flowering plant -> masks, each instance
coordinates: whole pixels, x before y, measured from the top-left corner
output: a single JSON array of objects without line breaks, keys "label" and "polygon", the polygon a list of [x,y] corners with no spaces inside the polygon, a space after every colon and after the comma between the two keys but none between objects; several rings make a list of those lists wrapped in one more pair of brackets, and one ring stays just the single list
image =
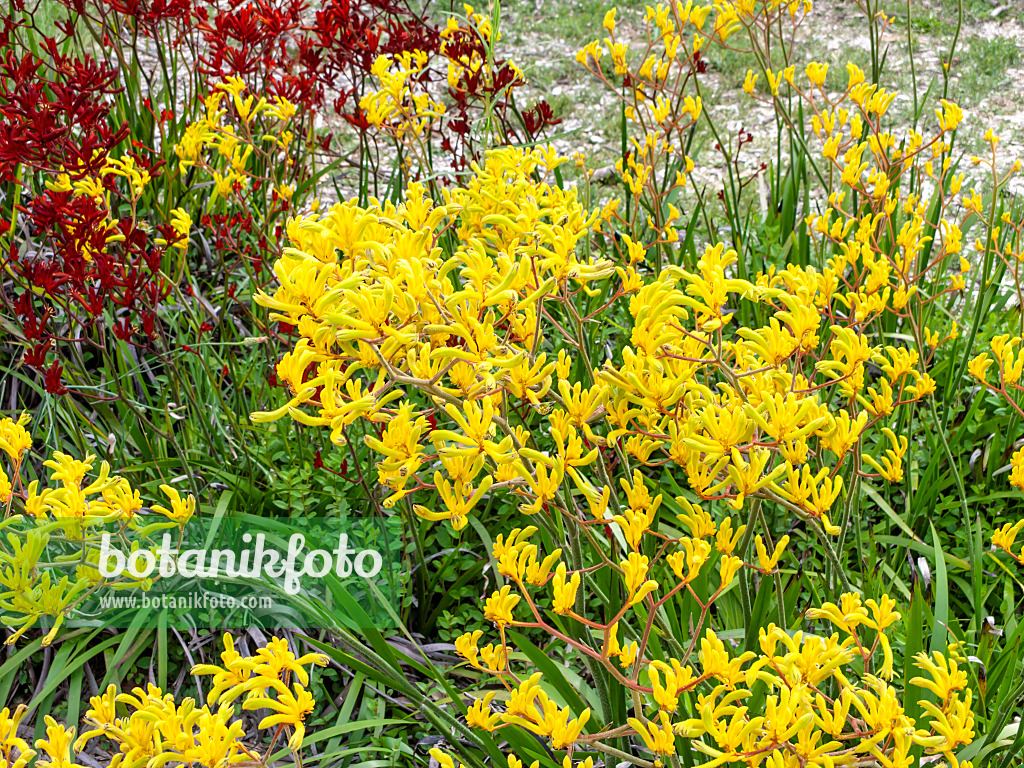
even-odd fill
[{"label": "flowering plant", "polygon": [[[643,766],[706,754],[710,764],[839,765],[866,760],[889,766],[941,759],[962,766],[997,739],[1014,693],[995,694],[995,717],[964,669],[979,660],[963,649],[982,641],[981,621],[933,624],[929,647],[919,588],[903,588],[902,605],[849,558],[849,542],[864,535],[860,496],[874,484],[906,484],[912,413],[937,415],[935,365],[945,349],[954,387],[961,326],[979,329],[962,297],[972,265],[962,254],[963,232],[986,210],[977,191],[960,198],[963,176],[952,171],[952,142],[963,113],[943,99],[930,140],[913,129],[899,142],[883,122],[894,99],[852,65],[838,95],[826,90],[827,65],[811,62],[801,84],[792,65],[767,79],[782,120],[792,119],[791,98],[802,102],[825,163],[821,209],[806,214],[802,260],[756,272],[739,258],[748,244],[713,242],[687,260],[679,202],[695,169],[675,138],[707,114],[701,99],[681,96],[684,85],[700,81],[702,51],[745,30],[755,42],[783,17],[800,23],[809,5],[722,3],[704,9],[678,3],[648,10],[646,52],[634,73],[609,12],[605,45],[627,90],[625,116],[643,132],[618,167],[627,199],[591,206],[589,185],[565,188],[551,174],[564,160],[548,149],[492,151],[461,187],[443,190],[437,203],[414,183],[400,202],[347,202],[292,223],[289,249],[276,268],[280,286],[256,300],[298,331],[298,341],[277,367],[291,398],[275,410],[253,414],[258,423],[290,417],[302,425],[325,428],[341,448],[358,436],[375,452],[384,505],[463,531],[471,518],[503,496],[517,497],[528,521],[496,536],[491,557],[501,585],[486,597],[483,616],[497,632],[482,646],[482,629],[465,634],[455,644],[466,662],[495,681],[467,711],[467,722],[516,744],[509,766],[540,753],[507,731],[524,728],[571,761],[592,751]],[[588,684],[588,698],[561,689],[528,648],[538,633],[560,644]],[[1000,393],[1015,382],[1014,341],[999,337]],[[621,332],[600,352],[594,325],[613,317]],[[986,265],[1002,250],[999,232],[974,246]],[[818,598],[802,611],[788,592],[796,579]],[[578,61],[600,75],[601,43],[581,50]],[[1009,551],[1019,524],[996,531],[992,543]],[[972,543],[981,532],[965,507],[963,520]],[[822,570],[809,580],[802,564],[820,559]],[[896,643],[891,638],[906,615],[910,623]],[[694,27],[692,47],[683,47],[685,27]],[[984,379],[985,357],[969,366]],[[983,556],[973,543],[964,564]],[[974,744],[981,717],[990,729]],[[649,757],[623,748],[629,738]]]},{"label": "flowering plant", "polygon": [[[114,344],[163,419],[159,433],[199,495],[222,491],[216,512],[288,492],[299,468],[359,488],[372,514],[403,520],[413,593],[390,613],[433,617],[399,636],[339,629],[319,645],[352,675],[329,739],[335,741],[366,690],[417,730],[429,721],[431,759],[444,768],[662,766],[1010,766],[1024,739],[1012,712],[1021,698],[1020,491],[1024,490],[1021,317],[999,311],[1020,288],[1024,211],[1002,196],[1022,165],[1002,158],[1000,136],[987,130],[971,156],[958,154],[968,116],[944,88],[930,110],[915,90],[910,121],[884,83],[876,49],[892,20],[865,1],[872,67],[804,61],[797,39],[815,12],[808,1],[667,2],[648,7],[634,27],[613,8],[575,61],[618,99],[622,153],[602,178],[581,153],[569,158],[537,137],[557,122],[549,107],[515,110],[524,70],[500,58],[501,6],[468,7],[437,27],[396,4],[331,2],[311,15],[302,2],[120,4],[101,0],[86,14],[130,66],[115,20],[128,15],[147,40],[173,28],[196,65],[183,99],[168,86],[161,111],[118,126],[132,83],[110,65],[45,42],[50,61],[27,49],[3,62],[2,105],[20,127],[45,127],[34,142],[7,135],[0,180],[17,194],[9,220],[29,213],[36,231],[7,228],[4,297],[23,361],[46,373],[35,404],[56,423],[65,393],[56,351]],[[121,751],[111,764],[270,764],[281,736],[297,753],[315,704],[305,664],[279,638],[244,658],[227,638],[221,665],[195,664],[193,673],[214,677],[207,707],[141,686],[128,696],[97,685],[83,736],[51,719],[36,747],[58,763],[102,736]],[[167,486],[158,524],[143,524],[141,495],[107,466],[54,451],[48,489],[32,480],[27,419],[0,423],[0,500],[32,525],[0,547],[0,603],[14,643],[52,620],[38,649],[58,641],[63,620],[102,580],[94,561],[99,525],[115,525],[127,548],[192,516],[196,498]],[[747,58],[741,98],[770,112],[781,137],[774,163],[740,164],[758,137],[728,124],[712,92],[722,51]],[[430,575],[467,556],[479,561],[455,583],[476,593],[443,663],[418,639],[461,594],[432,595]],[[254,464],[248,489],[196,475],[177,441],[225,435],[216,478]],[[214,417],[181,416],[162,388],[174,379],[203,407],[191,384],[207,380]],[[18,733],[23,710],[0,715],[0,759],[26,766],[32,751]],[[353,150],[359,189],[332,204],[323,182]],[[99,377],[81,354],[74,386],[87,393],[131,376],[113,365]],[[39,553],[48,536],[64,538],[76,558],[48,564]],[[167,465],[150,443],[147,424],[131,449],[147,467]],[[319,132],[329,93],[348,133]],[[269,735],[248,739],[241,711],[257,709]],[[257,352],[240,359],[208,351],[220,344]],[[997,432],[975,452],[965,434]],[[168,372],[180,357],[195,363],[176,379]],[[380,710],[366,714],[382,744]],[[253,460],[247,441],[273,446]],[[144,579],[112,584],[145,590]]]},{"label": "flowering plant", "polygon": [[[66,619],[98,588],[148,590],[153,580],[126,575],[111,578],[105,575],[100,561],[100,540],[114,536],[131,553],[156,546],[149,538],[159,531],[182,529],[195,512],[196,501],[193,495],[182,496],[178,490],[166,484],[160,487],[169,500],[169,508],[155,503],[150,509],[160,516],[149,523],[140,515],[144,501],[127,479],[111,474],[108,462],[101,462],[98,478],[87,479],[97,457],[90,455],[83,462],[57,450],[45,464],[50,470],[50,488],[41,488],[38,480],[22,483],[21,470],[32,445],[27,417],[0,420],[0,446],[10,466],[10,474],[0,465],[0,503],[5,508],[0,528],[6,534],[6,543],[0,543],[0,607],[3,611],[2,623],[16,630],[6,638],[5,644],[11,645],[43,619],[53,622],[42,643],[46,647],[55,639]],[[47,544],[58,539],[70,548],[48,563]],[[22,530],[17,524],[27,518],[35,523]]]},{"label": "flowering plant", "polygon": [[[18,734],[18,727],[27,709],[23,704],[12,713],[7,707],[0,711],[0,748],[8,765],[26,766],[34,757],[47,757],[46,765],[75,765],[74,754],[96,739],[103,739],[114,748],[107,754],[110,766],[172,763],[213,767],[218,765],[265,764],[283,734],[288,734],[287,747],[295,754],[301,751],[305,735],[304,721],[317,704],[307,689],[310,679],[306,665],[327,666],[327,656],[314,653],[296,657],[284,639],[274,639],[248,657],[237,652],[231,634],[224,634],[223,668],[212,664],[197,664],[191,674],[214,677],[208,703],[199,707],[193,698],[176,699],[153,684],[120,694],[114,684],[90,700],[84,720],[88,727],[76,738],[77,728],[62,725],[49,715],[45,715],[45,737],[35,740],[34,749]],[[234,716],[234,702],[242,698],[242,710],[263,710],[272,712],[259,721],[258,729],[274,732],[265,750],[250,744],[251,735]]]}]

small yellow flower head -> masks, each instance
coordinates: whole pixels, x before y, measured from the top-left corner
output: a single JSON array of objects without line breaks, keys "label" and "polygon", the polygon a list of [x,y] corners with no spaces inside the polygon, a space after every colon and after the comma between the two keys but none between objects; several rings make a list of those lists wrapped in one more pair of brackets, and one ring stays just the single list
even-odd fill
[{"label": "small yellow flower head", "polygon": [[0,419],[0,450],[7,454],[12,464],[15,468],[19,467],[24,456],[31,448],[32,442],[31,435],[25,428],[31,420],[29,414],[23,414],[17,421],[7,418]]},{"label": "small yellow flower head", "polygon": [[908,438],[902,435],[897,437],[894,432],[887,427],[883,427],[881,431],[888,441],[890,446],[885,452],[884,456],[879,460],[867,454],[862,455],[863,461],[872,467],[884,478],[891,483],[903,482],[903,469],[902,460],[909,444]]},{"label": "small yellow flower head", "polygon": [[772,573],[776,568],[779,560],[789,542],[790,538],[788,535],[781,538],[776,545],[770,557],[759,533],[755,538],[755,547],[758,555],[758,559],[761,569],[766,573]]},{"label": "small yellow flower head", "polygon": [[614,34],[616,23],[616,17],[617,9],[613,7],[609,10],[606,13],[603,20],[603,26],[610,34]]},{"label": "small yellow flower head", "polygon": [[592,711],[588,708],[583,710],[578,717],[573,717],[572,711],[568,706],[560,709],[555,706],[550,706],[540,724],[541,733],[545,733],[550,737],[552,748],[557,750],[566,749],[575,743],[580,736],[584,727],[590,718]]},{"label": "small yellow flower head", "polygon": [[940,131],[952,131],[956,129],[963,118],[963,114],[959,107],[954,103],[943,98],[940,102],[942,108],[935,111],[939,122]]},{"label": "small yellow flower head", "polygon": [[183,499],[177,490],[167,485],[161,485],[160,489],[168,498],[171,504],[170,510],[161,505],[153,505],[152,510],[169,518],[180,526],[184,526],[194,513],[196,504],[195,496],[189,494],[187,498]]},{"label": "small yellow flower head", "polygon": [[967,687],[968,677],[966,672],[958,668],[956,661],[949,660],[936,650],[930,657],[922,651],[914,656],[914,665],[920,669],[928,673],[931,679],[917,677],[910,680],[911,684],[930,690],[935,694],[940,702],[947,701],[952,693],[962,691]]},{"label": "small yellow flower head", "polygon": [[738,557],[727,555],[720,559],[720,590],[727,588],[732,582],[743,565],[743,561]]},{"label": "small yellow flower head", "polygon": [[731,690],[746,679],[742,669],[743,665],[756,656],[753,652],[746,652],[735,658],[730,658],[723,641],[709,628],[701,640],[698,659],[703,671],[703,676],[716,679]]},{"label": "small yellow flower head", "polygon": [[708,561],[712,546],[708,540],[685,538],[680,541],[683,551],[674,553],[675,563],[670,558],[669,563],[678,577],[687,583],[697,578],[703,565]]},{"label": "small yellow flower head", "polygon": [[754,73],[752,70],[748,70],[743,86],[743,91],[749,95],[753,95],[759,75]]},{"label": "small yellow flower head", "polygon": [[716,523],[707,511],[697,504],[693,504],[683,496],[677,496],[676,501],[685,511],[675,517],[686,525],[692,537],[700,539],[715,536],[717,530]]},{"label": "small yellow flower head", "polygon": [[564,615],[570,613],[574,606],[579,585],[581,581],[580,573],[574,573],[567,582],[567,570],[564,563],[559,563],[552,583],[554,592],[553,609],[557,614]]},{"label": "small yellow flower head", "polygon": [[508,650],[507,646],[499,644],[488,644],[480,649],[480,656],[484,664],[484,668],[489,671],[494,672],[501,672],[506,671]]},{"label": "small yellow flower head", "polygon": [[746,529],[746,524],[740,525],[737,529],[733,530],[733,522],[731,517],[727,517],[722,523],[716,536],[716,542],[715,547],[717,551],[723,554],[728,555],[732,554],[742,535]]},{"label": "small yellow flower head", "polygon": [[474,667],[478,666],[478,656],[479,652],[478,643],[483,633],[482,629],[465,633],[455,640],[456,652],[470,663]]},{"label": "small yellow flower head", "polygon": [[7,505],[11,499],[13,491],[10,479],[2,467],[0,467],[0,505]]},{"label": "small yellow flower head", "polygon": [[1013,486],[1024,492],[1024,447],[1015,451],[1011,457],[1011,472],[1009,482]]},{"label": "small yellow flower head", "polygon": [[632,606],[638,604],[649,594],[659,588],[658,582],[647,579],[649,561],[647,557],[631,551],[627,559],[619,563],[623,571],[623,577],[629,599],[628,605]]},{"label": "small yellow flower head", "polygon": [[480,729],[492,733],[501,722],[501,715],[493,712],[490,708],[490,703],[496,693],[492,691],[485,695],[484,699],[477,699],[469,709],[466,716],[467,724],[471,727]]},{"label": "small yellow flower head", "polygon": [[566,350],[563,349],[559,351],[557,365],[556,363],[555,373],[558,379],[563,380],[568,379],[572,366],[573,360]]},{"label": "small yellow flower head", "polygon": [[[38,759],[35,764],[41,768],[72,768],[75,764],[71,757],[71,747],[75,739],[76,727],[68,728],[58,723],[51,715],[44,715],[44,721],[46,728],[46,736],[35,743],[36,749],[48,757],[48,760]],[[4,747],[4,742],[0,742],[0,747]]]},{"label": "small yellow flower head", "polygon": [[433,748],[429,750],[430,756],[437,761],[441,768],[466,768],[460,761],[457,766],[453,758],[448,754],[437,748]]},{"label": "small yellow flower head", "polygon": [[[1013,524],[1007,523],[993,533],[991,541],[994,548],[1001,549],[1022,563],[1024,563],[1024,546],[1019,553],[1013,551],[1016,537],[1024,526],[1024,518]],[[1023,456],[1019,464],[1024,466],[1024,458]],[[1018,451],[1015,457],[1023,452]]]},{"label": "small yellow flower head", "polygon": [[193,222],[187,212],[182,208],[176,208],[171,211],[170,221],[168,223],[175,236],[173,241],[169,242],[162,238],[155,239],[156,245],[165,246],[169,244],[184,251],[187,250],[189,242],[189,236]]},{"label": "small yellow flower head", "polygon": [[994,361],[984,352],[971,359],[968,365],[968,370],[971,376],[984,383],[987,377],[987,371]]},{"label": "small yellow flower head", "polygon": [[521,600],[519,594],[510,594],[512,586],[506,585],[499,590],[495,592],[485,601],[484,618],[494,623],[499,629],[513,623],[512,611]]},{"label": "small yellow flower head", "polygon": [[61,452],[54,452],[51,459],[43,464],[52,470],[50,477],[51,482],[59,482],[67,489],[81,489],[86,474],[92,469],[96,456],[89,453],[83,462]]},{"label": "small yellow flower head", "polygon": [[823,89],[828,70],[828,65],[816,62],[811,62],[806,69],[806,74],[809,80],[813,85]]},{"label": "small yellow flower head", "polygon": [[857,66],[851,62],[847,64],[847,70],[849,78],[848,88],[852,89],[865,81],[865,73]]},{"label": "small yellow flower head", "polygon": [[675,754],[675,736],[670,718],[666,711],[658,711],[658,722],[649,721],[645,724],[636,718],[628,718],[627,722],[637,733],[651,751],[658,754],[669,755]]}]

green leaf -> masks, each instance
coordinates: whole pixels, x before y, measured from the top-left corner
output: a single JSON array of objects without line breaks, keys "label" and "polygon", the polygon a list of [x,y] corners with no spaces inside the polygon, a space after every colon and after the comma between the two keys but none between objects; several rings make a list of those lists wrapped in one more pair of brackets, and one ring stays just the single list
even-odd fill
[{"label": "green leaf", "polygon": [[930,524],[933,539],[936,564],[936,571],[933,592],[935,596],[934,620],[930,648],[933,653],[937,651],[944,653],[950,638],[948,629],[949,617],[949,591],[945,558],[943,553],[938,535],[935,530],[934,524]]},{"label": "green leaf", "polygon": [[870,499],[875,502],[878,506],[907,536],[916,541],[920,542],[921,540],[913,531],[910,527],[889,505],[874,488],[865,482],[861,482],[861,486]]}]

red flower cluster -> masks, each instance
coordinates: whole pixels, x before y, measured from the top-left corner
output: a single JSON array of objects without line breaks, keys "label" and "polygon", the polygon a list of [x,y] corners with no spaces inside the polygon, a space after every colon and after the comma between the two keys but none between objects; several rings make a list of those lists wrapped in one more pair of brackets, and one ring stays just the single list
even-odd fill
[{"label": "red flower cluster", "polygon": [[[19,220],[18,236],[0,256],[4,273],[13,280],[3,284],[0,298],[19,327],[26,349],[23,362],[45,373],[45,388],[52,393],[63,393],[60,362],[46,360],[58,341],[82,343],[94,325],[109,326],[118,337],[130,341],[138,331],[151,336],[155,328],[155,308],[170,289],[158,275],[163,252],[132,216],[116,217],[118,194],[117,178],[102,172],[112,151],[128,137],[128,126],[111,127],[109,99],[116,91],[117,73],[104,62],[65,55],[59,42],[48,37],[41,42],[45,59],[26,52],[18,56],[10,45],[0,61],[0,109],[5,119],[0,125],[0,181],[7,199],[21,198],[14,212]],[[88,178],[100,194],[84,194],[67,187]],[[153,176],[159,172],[143,156],[131,154],[134,164]],[[156,231],[170,241],[176,237],[166,226]],[[5,38],[19,28],[7,18]],[[54,183],[65,173],[63,184]]]},{"label": "red flower cluster", "polygon": [[[440,28],[413,12],[408,5],[398,0],[327,0],[313,7],[305,0],[216,0],[194,3],[190,10],[193,27],[200,37],[198,70],[211,84],[235,75],[247,83],[250,92],[285,97],[309,115],[329,110],[364,133],[371,130],[358,104],[368,87],[372,65],[380,55],[397,56],[405,52],[424,51],[432,60],[416,78],[423,84],[446,82],[448,62],[478,55],[485,59],[483,43],[475,32],[465,29],[449,34],[445,46]],[[475,149],[468,142],[472,120],[482,112],[485,101],[492,105],[492,112],[508,139],[522,138],[533,141],[544,128],[558,123],[546,102],[540,102],[517,119],[508,89],[518,76],[514,68],[502,61],[495,62],[493,77],[469,76],[448,92],[454,103],[454,110],[441,128],[441,149],[452,154],[456,170],[475,157]],[[80,5],[90,1],[130,16],[145,30],[167,17],[184,18],[190,0],[164,0],[146,6],[137,0],[61,0],[66,4]],[[327,150],[331,139],[321,139],[321,149]]]},{"label": "red flower cluster", "polygon": [[[311,112],[322,112],[330,96],[334,113],[364,133],[371,128],[358,104],[367,87],[372,65],[380,55],[397,56],[405,52],[422,51],[431,56],[431,62],[416,78],[422,85],[446,81],[448,61],[470,60],[474,55],[486,60],[483,42],[474,31],[464,29],[450,33],[444,46],[441,31],[396,0],[326,0],[311,17],[305,0],[228,0],[224,3],[195,7],[205,46],[199,69],[213,81],[239,75],[253,91],[281,96]],[[505,61],[497,61],[491,78],[484,78],[481,73],[469,75],[448,92],[454,103],[453,111],[441,130],[441,149],[452,154],[456,170],[465,167],[476,151],[469,143],[470,124],[488,101],[509,139],[518,138],[513,106],[507,90],[520,75]],[[521,124],[529,141],[535,139],[542,129],[558,123],[547,103],[542,101],[524,113]]]},{"label": "red flower cluster", "polygon": [[379,55],[419,50],[434,54],[441,46],[437,29],[414,14],[406,5],[392,0],[326,0],[313,11],[305,0],[222,0],[211,3],[197,3],[192,11],[203,42],[198,70],[211,81],[219,81],[231,76],[241,77],[253,92],[283,97],[310,112],[322,112],[329,101],[335,113],[359,126],[358,102],[373,63]]},{"label": "red flower cluster", "polygon": [[88,56],[78,59],[63,54],[55,39],[43,39],[42,47],[48,62],[26,51],[20,58],[10,44],[10,33],[16,29],[9,18],[1,47],[4,52],[0,61],[0,105],[4,119],[0,123],[0,184],[9,184],[15,181],[15,169],[21,164],[32,170],[47,171],[63,166],[81,175],[95,172],[111,148],[124,140],[128,132],[127,124],[113,130],[108,121],[109,107],[104,98],[115,91],[116,71]]},{"label": "red flower cluster", "polygon": [[[193,275],[213,279],[226,273],[230,275],[245,275],[247,263],[260,288],[273,277],[269,273],[265,275],[266,265],[280,256],[281,247],[278,242],[282,231],[277,227],[273,240],[265,234],[254,230],[252,219],[236,213],[215,213],[204,215],[200,222],[212,253],[220,254],[225,261],[207,264],[201,261],[193,265]],[[238,287],[229,280],[222,285],[229,298],[235,299]]]},{"label": "red flower cluster", "polygon": [[203,45],[198,67],[200,72],[212,81],[221,81],[230,76],[240,76],[254,92],[280,96],[311,110],[322,102],[323,91],[317,75],[316,59],[309,56],[303,30],[303,17],[307,10],[305,0],[228,0],[222,3],[197,3],[194,9],[195,24],[202,35]]}]

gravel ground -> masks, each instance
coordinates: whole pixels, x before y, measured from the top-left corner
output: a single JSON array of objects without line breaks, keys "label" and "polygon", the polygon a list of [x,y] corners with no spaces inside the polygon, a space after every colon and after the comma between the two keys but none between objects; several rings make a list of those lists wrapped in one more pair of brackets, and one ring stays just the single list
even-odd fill
[{"label": "gravel ground", "polygon": [[[516,0],[503,4],[501,51],[525,69],[531,78],[531,95],[547,97],[564,118],[553,141],[562,153],[584,152],[596,166],[613,162],[619,156],[618,99],[573,60],[576,50],[588,41],[605,37],[601,24],[606,5],[592,0]],[[1024,0],[1007,5],[977,0],[966,9],[958,46],[951,68],[950,97],[959,103],[966,116],[960,132],[960,148],[967,152],[978,151],[986,128],[993,127],[1002,140],[1000,161],[1007,166],[1024,152]],[[775,122],[772,107],[755,102],[741,91],[746,59],[739,54],[709,55],[711,66],[702,87],[712,95],[703,104],[727,131],[749,130],[756,142],[745,148],[741,163],[751,170],[774,159]],[[799,63],[815,60],[827,62],[842,74],[849,59],[866,68],[871,49],[864,14],[852,0],[816,3],[814,11],[798,33],[796,50],[805,56]],[[948,53],[957,18],[955,0],[911,0],[914,23],[911,27],[918,90],[923,95],[931,82],[933,97],[942,91],[941,61]],[[905,4],[900,4],[887,10],[896,17],[884,34],[881,47],[888,50],[882,85],[901,92],[889,115],[897,129],[910,127],[913,107]],[[638,43],[643,37],[643,2],[619,5],[617,35]],[[720,174],[713,164],[709,167],[698,158],[697,179],[713,182]],[[923,132],[936,128],[931,106],[922,115]],[[1015,180],[1012,192],[1024,192],[1024,181]],[[705,154],[705,163],[713,161],[711,153]]]}]

